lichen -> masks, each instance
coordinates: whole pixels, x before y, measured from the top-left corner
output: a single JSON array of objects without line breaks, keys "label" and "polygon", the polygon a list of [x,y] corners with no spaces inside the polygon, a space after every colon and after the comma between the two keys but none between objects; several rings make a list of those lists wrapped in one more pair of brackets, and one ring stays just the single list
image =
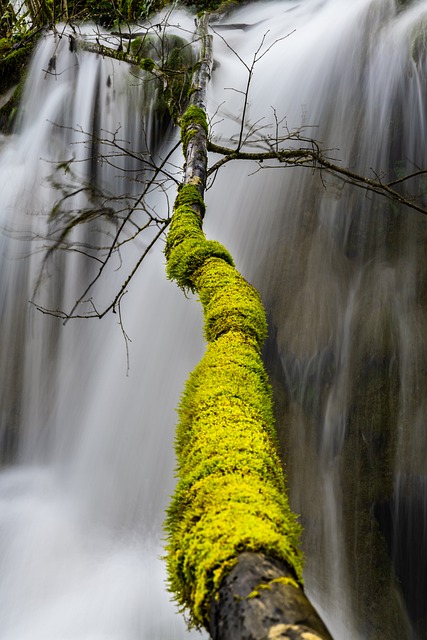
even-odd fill
[{"label": "lichen", "polygon": [[[165,250],[168,277],[175,280],[179,286],[197,292],[204,309],[205,333],[208,345],[205,355],[188,380],[180,405],[176,442],[179,481],[167,515],[167,564],[170,588],[181,607],[190,610],[190,624],[208,627],[210,604],[223,579],[236,563],[240,553],[246,551],[261,552],[284,561],[295,575],[295,583],[301,581],[302,557],[299,548],[300,527],[288,504],[284,474],[278,455],[273,416],[271,391],[260,353],[267,329],[265,314],[259,295],[235,268],[230,253],[217,242],[205,240],[199,209],[205,207],[196,183],[183,186],[177,196]],[[181,120],[182,130],[193,131],[193,117],[207,130],[206,119],[202,110],[191,106]]]}]

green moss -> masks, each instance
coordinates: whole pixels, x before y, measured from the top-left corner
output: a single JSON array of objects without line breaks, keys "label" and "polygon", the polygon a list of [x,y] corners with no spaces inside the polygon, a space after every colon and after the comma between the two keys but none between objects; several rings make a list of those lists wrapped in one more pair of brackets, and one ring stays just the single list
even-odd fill
[{"label": "green moss", "polygon": [[0,85],[2,90],[6,90],[14,85],[19,83],[26,66],[31,56],[35,42],[29,42],[20,47],[15,49],[11,48],[7,49],[3,39],[2,50],[0,54]]},{"label": "green moss", "polygon": [[[169,261],[173,250],[176,250],[180,243],[191,238],[193,238],[202,243],[204,239],[204,235],[201,227],[202,223],[200,218],[188,204],[175,209],[170,226],[165,248],[165,254],[168,261],[168,269],[170,269]],[[170,277],[173,279],[173,273]]]},{"label": "green moss", "polygon": [[219,4],[217,3],[216,9],[219,11],[217,12],[224,15],[235,9],[240,5],[246,4],[248,3],[241,0],[225,0],[223,1],[219,1]]},{"label": "green moss", "polygon": [[[191,624],[208,627],[210,604],[223,579],[236,563],[242,551],[262,552],[285,562],[294,573],[296,586],[301,581],[302,557],[299,548],[300,527],[288,504],[284,475],[278,455],[273,419],[271,389],[260,355],[267,328],[264,310],[258,292],[236,271],[230,254],[218,242],[205,240],[199,211],[205,207],[196,184],[183,186],[177,197],[166,244],[167,274],[180,286],[197,292],[204,309],[206,339],[209,343],[205,355],[188,380],[180,405],[176,442],[179,481],[167,516],[167,562],[170,588],[181,607],[189,610]],[[182,127],[192,128],[195,116],[206,131],[206,118],[199,117],[201,110],[192,108],[183,118]]]},{"label": "green moss", "polygon": [[198,127],[201,127],[205,132],[207,136],[208,132],[208,125],[205,112],[200,108],[191,104],[181,117],[180,120],[182,149],[185,156],[190,139],[199,131]]},{"label": "green moss", "polygon": [[205,325],[205,336],[208,341],[212,341],[228,331],[240,331],[249,337],[253,338],[259,349],[267,336],[267,326],[263,306],[258,293],[241,275],[231,264],[219,259],[212,258],[204,263],[204,268],[195,274],[193,278],[202,303],[204,307]]},{"label": "green moss", "polygon": [[277,453],[273,424],[271,394],[266,374],[255,343],[241,331],[230,331],[210,344],[206,354],[189,379],[179,410],[180,421],[177,432],[178,471],[180,478],[168,515],[167,528],[169,541],[167,561],[171,588],[180,604],[189,608],[194,624],[207,626],[210,603],[222,580],[235,564],[239,553],[246,551],[258,551],[280,559],[294,569],[296,578],[301,579],[301,556],[298,550],[299,526],[288,505],[284,477]]},{"label": "green moss", "polygon": [[[4,133],[9,133],[12,131],[18,112],[26,77],[26,65],[28,62],[32,51],[33,45],[11,52],[6,47],[5,39],[0,41],[0,83],[3,89],[9,88],[13,91],[5,103],[0,109],[0,130]],[[4,58],[1,57],[1,51],[3,51]]]},{"label": "green moss", "polygon": [[187,185],[182,185],[179,189],[174,205],[175,210],[184,205],[188,205],[192,206],[195,205],[199,207],[204,213],[205,209],[205,204],[203,199],[199,191],[197,184],[185,184]]},{"label": "green moss", "polygon": [[176,281],[178,285],[185,291],[195,291],[194,279],[194,275],[203,265],[209,258],[217,257],[224,261],[232,262],[232,258],[226,249],[218,241],[202,241],[189,237],[182,241],[176,248],[171,255],[167,265],[167,272],[168,278]]},{"label": "green moss", "polygon": [[136,38],[130,45],[131,52],[139,61],[140,66],[147,71],[152,71],[155,65],[162,78],[164,84],[158,94],[158,108],[168,111],[172,119],[176,124],[188,103],[188,95],[193,71],[194,59],[194,51],[192,43],[174,34],[148,34],[143,37]]},{"label": "green moss", "polygon": [[181,4],[194,7],[198,12],[207,11],[217,11],[223,14],[236,8],[240,5],[245,3],[241,0],[225,0],[224,2],[221,0],[181,0]]},{"label": "green moss", "polygon": [[152,71],[153,70],[155,66],[155,61],[150,58],[142,58],[139,62],[139,64],[142,70],[148,71]]},{"label": "green moss", "polygon": [[10,39],[8,38],[0,38],[0,55],[10,50]]},{"label": "green moss", "polygon": [[162,8],[166,3],[161,0],[119,0],[115,3],[112,3],[108,0],[86,0],[83,4],[86,17],[93,20],[106,27],[110,27],[115,24],[117,25],[124,22],[132,23],[144,18]]},{"label": "green moss", "polygon": [[174,205],[174,212],[166,242],[165,253],[167,260],[167,272],[168,278],[176,281],[179,286],[185,290],[195,291],[194,275],[209,257],[217,257],[232,265],[232,258],[228,251],[218,242],[206,240],[202,227],[201,217],[195,212],[201,210],[204,214],[205,206],[196,185],[190,184],[182,187],[179,192]]}]

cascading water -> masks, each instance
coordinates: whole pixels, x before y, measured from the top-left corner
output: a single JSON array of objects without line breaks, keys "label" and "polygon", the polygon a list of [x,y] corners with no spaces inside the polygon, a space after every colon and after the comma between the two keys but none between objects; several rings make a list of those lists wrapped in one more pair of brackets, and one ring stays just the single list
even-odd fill
[{"label": "cascading water", "polygon": [[[55,165],[71,159],[82,180],[116,196],[115,210],[139,191],[142,181],[130,159],[98,164],[84,132],[94,132],[96,140],[115,130],[122,141],[155,140],[142,86],[124,65],[68,50],[66,41],[47,39],[39,47],[29,75],[19,128],[2,146],[0,161],[2,205],[1,274],[1,429],[5,463],[0,478],[0,640],[181,639],[189,634],[169,603],[160,560],[163,512],[173,485],[174,410],[186,376],[202,353],[200,311],[165,279],[159,246],[152,253],[122,302],[122,321],[130,339],[130,373],[126,377],[126,348],[116,317],[70,321],[65,325],[28,305],[40,270],[40,253],[48,227],[45,219],[59,193],[52,185]],[[427,639],[426,602],[427,487],[426,438],[427,326],[426,221],[423,215],[306,168],[278,169],[230,164],[222,169],[207,196],[206,234],[223,242],[232,252],[239,268],[261,291],[270,319],[270,337],[265,352],[275,392],[278,429],[287,469],[293,508],[301,514],[307,560],[306,586],[336,639]],[[249,97],[248,122],[263,126],[285,116],[288,130],[304,127],[303,134],[315,138],[330,156],[361,174],[395,180],[427,164],[424,142],[427,2],[399,3],[388,0],[291,0],[250,5],[230,16],[227,30],[218,26],[214,44],[215,67],[209,96],[214,136],[227,143],[237,135],[247,72],[234,51],[249,65],[265,34],[264,49],[273,48],[257,63]],[[38,286],[38,302],[48,308],[70,308],[93,273],[84,255],[89,239],[77,235],[79,252],[56,260]],[[143,240],[113,264],[100,288],[106,299],[143,247]],[[72,210],[84,210],[94,204],[83,191],[69,200]],[[425,177],[419,176],[409,186],[422,194]],[[153,194],[150,207],[157,211],[166,205]],[[100,244],[98,228],[90,227],[90,242]],[[192,31],[192,20],[180,14],[179,21]]]},{"label": "cascading water", "polygon": [[[162,561],[162,516],[174,483],[173,441],[176,405],[187,374],[202,355],[200,310],[165,280],[161,252],[149,257],[128,313],[122,305],[123,326],[132,342],[128,377],[125,344],[117,316],[98,322],[81,320],[65,325],[29,306],[41,268],[41,248],[47,244],[49,211],[62,192],[52,186],[60,174],[79,193],[66,199],[74,211],[90,206],[87,193],[77,188],[89,181],[112,197],[105,202],[119,210],[128,205],[120,195],[132,196],[143,179],[129,160],[118,155],[110,162],[93,162],[95,141],[82,132],[92,132],[100,138],[115,130],[120,140],[138,140],[138,153],[151,135],[149,118],[142,129],[144,101],[140,79],[130,75],[128,66],[106,61],[94,55],[69,51],[68,38],[48,37],[40,44],[29,74],[19,130],[4,143],[1,156],[2,234],[2,438],[5,463],[0,478],[0,561],[2,578],[0,588],[0,637],[5,640],[80,638],[90,639],[177,638],[191,636],[169,600]],[[73,242],[79,253],[67,252],[45,270],[36,296],[45,308],[69,308],[95,272],[85,256],[89,245],[107,241],[92,224],[88,232],[75,234]],[[145,246],[143,242],[115,262],[106,277],[110,288],[123,279],[116,271],[122,261],[125,269]],[[55,167],[74,157],[72,172],[56,172]]]},{"label": "cascading water", "polygon": [[[244,264],[244,274],[259,287],[270,316],[270,338],[266,353],[276,394],[278,428],[287,467],[292,506],[301,516],[305,528],[304,547],[307,553],[306,586],[336,638],[426,638],[426,448],[426,397],[427,327],[425,285],[426,217],[310,169],[266,169],[264,164],[225,170],[218,188],[212,187],[212,210],[205,226],[217,236],[216,211],[228,211],[218,236]],[[222,71],[214,76],[213,113],[223,101],[216,119],[238,111],[236,90],[244,90],[246,79],[242,63],[235,57],[233,67],[229,45],[249,65],[263,34],[268,32],[265,47],[287,34],[256,66],[249,106],[250,122],[266,126],[272,106],[291,131],[302,127],[301,134],[315,138],[329,157],[366,176],[393,182],[427,165],[424,138],[426,117],[425,58],[427,4],[364,0],[353,2],[313,0],[247,8],[234,21],[259,26],[226,34],[228,46],[217,52]],[[406,185],[423,198],[425,183],[423,176]],[[226,141],[238,128],[229,121],[217,135]]]}]

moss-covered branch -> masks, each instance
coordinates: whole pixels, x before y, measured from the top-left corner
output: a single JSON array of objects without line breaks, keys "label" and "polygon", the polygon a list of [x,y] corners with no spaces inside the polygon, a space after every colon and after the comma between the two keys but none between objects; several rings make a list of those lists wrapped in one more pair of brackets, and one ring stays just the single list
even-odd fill
[{"label": "moss-covered branch", "polygon": [[131,65],[136,66],[151,73],[156,77],[162,80],[165,78],[161,68],[150,58],[144,58],[133,55],[133,53],[124,51],[123,48],[119,49],[115,49],[102,43],[98,40],[94,42],[77,36],[71,36],[73,43],[71,46],[73,49],[77,47],[82,50],[121,61],[123,61]]},{"label": "moss-covered branch", "polygon": [[[193,622],[209,628],[211,604],[223,580],[237,562],[240,553],[247,551],[261,552],[281,560],[290,568],[295,581],[301,581],[302,559],[299,549],[299,526],[288,505],[284,478],[277,452],[273,423],[271,392],[260,355],[260,348],[266,333],[265,315],[258,294],[225,258],[216,256],[217,246],[210,256],[208,250],[201,265],[190,265],[187,278],[199,295],[204,308],[206,337],[209,344],[205,356],[190,377],[179,410],[180,421],[177,434],[178,471],[180,478],[168,517],[168,566],[171,586],[181,605],[189,608]],[[180,247],[180,243],[170,251],[169,262]],[[206,246],[207,242],[200,231],[200,246]]]},{"label": "moss-covered branch", "polygon": [[[265,313],[258,293],[238,272],[228,251],[217,242],[207,240],[202,229],[207,158],[207,128],[205,110],[206,85],[210,75],[209,40],[202,36],[202,60],[193,84],[192,103],[181,119],[182,141],[186,164],[185,179],[177,197],[166,245],[167,273],[180,287],[197,293],[203,306],[205,322],[205,335],[208,345],[205,355],[190,377],[180,404],[176,444],[179,480],[167,517],[167,563],[170,586],[180,606],[188,610],[192,624],[208,628],[213,638],[228,637],[238,640],[240,635],[222,635],[223,619],[215,604],[233,568],[240,574],[242,553],[252,552],[255,558],[274,558],[283,572],[276,577],[298,592],[301,599],[312,610],[302,591],[302,556],[299,544],[300,527],[288,504],[284,473],[278,456],[273,419],[271,391],[260,353],[267,331]],[[235,606],[256,608],[258,594],[251,588]],[[320,621],[317,628],[325,633],[312,638],[330,638]],[[269,635],[271,623],[263,622],[263,637]],[[279,623],[290,624],[289,620],[281,617]],[[201,29],[208,29],[204,18]],[[205,63],[202,81],[199,74]],[[260,585],[266,584],[257,573]]]},{"label": "moss-covered branch", "polygon": [[[206,186],[207,172],[207,154],[208,128],[206,114],[206,93],[211,74],[212,62],[212,37],[208,33],[208,14],[203,14],[199,20],[198,33],[200,41],[200,56],[195,68],[190,89],[190,105],[180,120],[182,145],[185,158],[184,179],[184,184],[190,184],[195,185],[202,200]],[[195,209],[202,220],[205,209],[198,205],[195,205]]]}]

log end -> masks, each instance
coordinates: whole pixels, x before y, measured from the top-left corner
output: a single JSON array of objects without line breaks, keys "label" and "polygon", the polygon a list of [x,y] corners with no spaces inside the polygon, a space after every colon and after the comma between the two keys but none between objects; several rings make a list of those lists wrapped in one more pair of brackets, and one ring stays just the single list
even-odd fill
[{"label": "log end", "polygon": [[210,630],[212,640],[332,640],[326,627],[298,584],[292,572],[282,562],[260,553],[244,552],[239,557],[238,562],[222,583],[217,596],[211,603]]}]

